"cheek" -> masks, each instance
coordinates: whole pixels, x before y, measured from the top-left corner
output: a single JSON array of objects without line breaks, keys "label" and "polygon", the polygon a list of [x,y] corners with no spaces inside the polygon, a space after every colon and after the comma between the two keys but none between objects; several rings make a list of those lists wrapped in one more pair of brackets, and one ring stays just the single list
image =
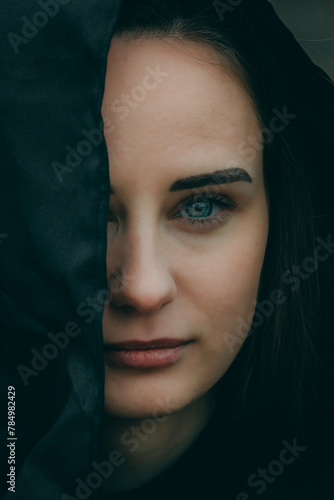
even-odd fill
[{"label": "cheek", "polygon": [[[196,364],[199,379],[204,387],[211,386],[225,373],[233,361],[247,336],[248,330],[246,325],[250,325],[255,305],[263,259],[264,249],[258,245],[248,246],[246,260],[244,248],[237,240],[226,245],[219,257],[213,258],[213,256],[204,263],[202,258],[202,265],[193,268],[191,291],[192,302],[191,307],[195,312],[195,323],[198,335],[198,358]],[[242,335],[239,335],[240,324],[243,325]],[[201,282],[201,287],[195,284]]]},{"label": "cheek", "polygon": [[238,322],[240,318],[248,322],[255,308],[260,277],[265,252],[267,231],[265,219],[261,227],[247,226],[253,228],[247,231],[245,227],[229,234],[214,245],[199,254],[193,253],[187,265],[189,272],[184,274],[184,292],[191,297],[191,306],[196,312],[198,319],[212,336],[216,335],[217,341],[225,331],[235,332]]}]

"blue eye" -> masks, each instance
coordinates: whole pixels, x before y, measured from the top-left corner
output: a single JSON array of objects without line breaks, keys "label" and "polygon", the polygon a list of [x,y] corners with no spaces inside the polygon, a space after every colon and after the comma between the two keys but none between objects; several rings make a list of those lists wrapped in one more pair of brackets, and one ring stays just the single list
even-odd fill
[{"label": "blue eye", "polygon": [[171,218],[176,220],[177,223],[187,223],[187,224],[203,226],[208,225],[212,226],[216,224],[224,224],[229,216],[231,215],[231,211],[235,209],[237,205],[232,199],[225,195],[218,193],[205,193],[193,196],[182,204],[179,213]]}]

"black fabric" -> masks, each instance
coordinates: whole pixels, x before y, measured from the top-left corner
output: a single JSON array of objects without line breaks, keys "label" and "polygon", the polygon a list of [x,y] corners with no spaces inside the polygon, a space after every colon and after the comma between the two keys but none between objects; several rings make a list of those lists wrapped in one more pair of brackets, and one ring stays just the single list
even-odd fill
[{"label": "black fabric", "polygon": [[[101,108],[108,51],[121,0],[3,0],[0,21],[0,108],[1,112],[0,225],[0,352],[1,388],[0,467],[4,480],[0,492],[5,500],[58,500],[66,494],[75,496],[76,478],[84,480],[92,470],[92,462],[96,460],[99,428],[103,411],[104,371],[102,341],[103,290],[107,287],[105,263],[107,211],[109,195],[109,183],[107,150],[101,134]],[[261,32],[263,44],[253,49],[258,51],[259,70],[266,79],[266,62],[276,60],[277,83],[284,91],[284,106],[288,103],[290,112],[297,115],[314,168],[314,188],[322,194],[318,212],[320,234],[326,236],[333,226],[332,187],[333,153],[334,86],[327,75],[313,64],[265,0],[246,0],[223,14],[234,19],[235,30],[242,30],[248,36]],[[113,496],[117,498],[204,498],[247,499],[235,496],[245,491],[251,500],[260,496],[244,484],[250,474],[269,463],[283,447],[279,438],[266,457],[257,453],[256,441],[239,439],[237,454],[233,421],[227,419],[224,426],[215,414],[201,436],[174,466],[148,485],[131,493]],[[332,482],[333,470],[330,404],[325,401],[322,410],[328,420],[319,420],[310,451],[260,495],[263,500],[334,498]],[[15,387],[16,419],[16,494],[7,491],[8,455],[7,403],[9,385]],[[331,313],[333,297],[328,295],[322,308]],[[101,488],[95,488],[88,498],[101,498]],[[269,423],[263,433],[275,433]]]},{"label": "black fabric", "polygon": [[[238,431],[232,424],[215,415],[208,423],[205,429],[197,440],[173,466],[144,486],[128,492],[103,497],[104,500],[133,500],[138,499],[153,500],[157,498],[167,499],[174,498],[180,499],[193,498],[222,498],[226,500],[250,500],[258,498],[265,500],[309,500],[334,498],[333,474],[334,470],[333,464],[328,464],[324,467],[315,466],[309,452],[298,438],[292,438],[278,443],[267,457],[259,456],[256,443],[245,445],[245,441],[236,439]],[[285,448],[284,456],[292,465],[278,464],[280,455]],[[274,428],[269,426],[262,431],[271,434],[275,432]]]},{"label": "black fabric", "polygon": [[[219,405],[196,440],[176,462],[165,471],[143,486],[126,492],[103,496],[103,500],[130,500],[141,499],[150,500],[159,499],[214,498],[228,500],[252,500],[259,498],[266,500],[309,500],[334,498],[334,484],[333,480],[334,466],[331,450],[334,441],[329,432],[332,421],[322,422],[322,427],[314,429],[306,437],[292,428],[282,436],[278,434],[275,416],[259,423],[258,427],[253,427],[242,424],[233,410],[234,393],[232,381],[235,381],[244,359],[247,346],[246,340],[245,351],[241,351],[216,388],[220,392]],[[314,415],[309,415],[310,421],[314,424]]]},{"label": "black fabric", "polygon": [[[98,425],[103,405],[103,388],[104,366],[101,348],[101,304],[96,311],[89,304],[98,291],[106,288],[105,258],[106,246],[105,232],[109,191],[107,149],[98,132],[101,121],[100,113],[106,68],[106,58],[120,1],[114,0],[68,0],[56,1],[14,0],[2,2],[0,21],[0,99],[1,119],[0,224],[1,286],[0,290],[1,318],[1,447],[2,495],[7,491],[7,419],[5,412],[8,385],[16,388],[16,493],[8,491],[4,498],[44,500],[60,499],[61,494],[73,490],[75,478],[88,475],[97,441]],[[53,335],[65,331],[61,346],[68,342],[66,348],[59,347],[54,359],[40,358],[46,345],[56,343],[48,335],[50,331]],[[81,306],[94,312],[86,317],[76,309]],[[22,377],[17,368],[21,364],[34,372],[23,371]],[[46,349],[46,355],[52,358],[57,347]]]}]

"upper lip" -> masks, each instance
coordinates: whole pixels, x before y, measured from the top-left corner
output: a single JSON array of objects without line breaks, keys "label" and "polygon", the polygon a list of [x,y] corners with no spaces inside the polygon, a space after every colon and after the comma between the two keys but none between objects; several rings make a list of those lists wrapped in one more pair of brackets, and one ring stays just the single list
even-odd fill
[{"label": "upper lip", "polygon": [[136,340],[120,342],[121,343],[106,343],[104,346],[105,350],[137,350],[154,349],[158,349],[171,348],[179,346],[189,342],[189,341],[183,339],[167,338],[162,338],[149,341]]}]

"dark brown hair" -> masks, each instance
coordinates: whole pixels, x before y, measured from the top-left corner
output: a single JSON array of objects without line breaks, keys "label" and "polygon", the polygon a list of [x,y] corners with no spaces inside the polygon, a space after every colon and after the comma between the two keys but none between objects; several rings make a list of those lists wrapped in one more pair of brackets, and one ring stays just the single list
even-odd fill
[{"label": "dark brown hair", "polygon": [[[234,385],[233,395],[234,401],[233,412],[238,421],[247,421],[248,429],[255,425],[260,430],[269,417],[280,436],[285,437],[288,428],[301,429],[304,422],[303,417],[315,400],[318,374],[322,365],[320,361],[321,333],[327,330],[323,312],[326,303],[324,299],[326,274],[325,263],[315,263],[316,267],[323,267],[323,277],[317,268],[308,272],[296,269],[313,256],[321,230],[316,226],[317,214],[321,213],[314,184],[312,157],[305,139],[305,122],[300,104],[293,93],[291,65],[282,47],[275,47],[274,37],[270,40],[270,26],[262,25],[263,35],[251,21],[256,14],[261,26],[261,12],[255,12],[257,2],[243,2],[223,13],[217,10],[217,2],[175,0],[124,0],[114,35],[135,39],[142,37],[199,41],[203,42],[222,55],[222,65],[229,68],[237,76],[252,99],[263,131],[264,178],[270,209],[270,229],[258,296],[258,304],[266,304],[276,289],[286,298],[259,322],[259,313],[238,356],[222,380],[222,386],[228,381]],[[283,127],[273,130],[273,117],[287,116]],[[221,390],[218,382],[217,391]]]}]

